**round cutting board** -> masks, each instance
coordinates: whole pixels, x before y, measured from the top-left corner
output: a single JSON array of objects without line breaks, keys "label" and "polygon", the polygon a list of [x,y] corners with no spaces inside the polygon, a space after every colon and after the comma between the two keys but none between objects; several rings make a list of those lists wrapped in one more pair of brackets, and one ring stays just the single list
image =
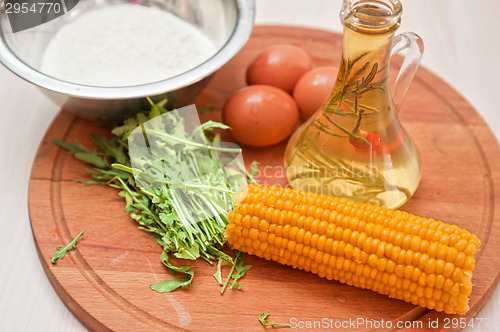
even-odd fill
[{"label": "round cutting board", "polygon": [[[425,329],[430,322],[438,322],[440,330],[445,328],[446,319],[455,317],[418,307],[371,292],[326,280],[315,275],[249,256],[246,261],[252,268],[241,281],[243,290],[229,290],[222,296],[213,275],[216,268],[201,260],[195,263],[195,278],[190,289],[163,294],[152,291],[149,286],[167,278],[172,278],[160,261],[161,248],[150,235],[137,229],[137,225],[124,211],[124,202],[115,189],[104,186],[85,186],[74,181],[89,178],[85,173],[86,166],[51,142],[52,138],[78,141],[91,148],[90,133],[109,135],[109,130],[79,118],[63,110],[54,121],[41,144],[33,166],[29,189],[29,210],[34,238],[41,262],[53,286],[63,301],[86,326],[93,330],[144,331],[148,330],[235,331],[262,330],[257,318],[263,312],[271,313],[270,321],[290,322],[296,326],[339,326],[353,320],[361,322],[354,330],[364,330],[372,325],[361,323],[371,320],[383,328],[396,327],[398,321],[415,321]],[[423,164],[422,181],[415,195],[402,209],[411,213],[456,224],[478,235],[483,244],[479,253],[473,281],[474,287],[470,303],[471,309],[464,317],[468,320],[476,314],[493,291],[500,273],[500,241],[500,213],[494,209],[500,205],[500,150],[496,139],[478,114],[458,93],[429,71],[420,67],[401,110],[400,119],[420,150]],[[220,109],[229,95],[244,84],[245,68],[254,56],[265,46],[277,43],[292,43],[305,49],[313,58],[316,66],[330,65],[338,66],[341,54],[341,35],[324,31],[291,27],[257,26],[247,44],[235,58],[222,68],[195,101],[196,106],[215,106],[217,110],[202,114],[202,120],[220,120]],[[282,168],[284,143],[268,148],[243,148],[247,164],[256,159],[259,163],[259,181],[268,184],[286,184]],[[83,229],[85,233],[74,251],[70,251],[56,266],[49,261],[57,246],[69,243]],[[396,59],[390,69],[397,71]]]}]

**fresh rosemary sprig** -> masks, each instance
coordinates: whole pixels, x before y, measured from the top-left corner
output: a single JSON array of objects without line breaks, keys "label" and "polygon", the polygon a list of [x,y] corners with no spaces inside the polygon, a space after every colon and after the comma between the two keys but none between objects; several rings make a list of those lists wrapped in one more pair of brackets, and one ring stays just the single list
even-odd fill
[{"label": "fresh rosemary sprig", "polygon": [[[365,57],[369,53],[363,53],[352,61],[348,59],[343,59],[339,73],[338,80],[343,83],[342,87],[336,91],[330,100],[330,106],[323,112],[324,117],[316,120],[313,126],[322,132],[331,136],[344,137],[358,141],[365,145],[370,146],[370,142],[358,133],[364,116],[379,112],[376,108],[360,103],[360,100],[365,93],[377,90],[384,90],[384,85],[386,84],[387,76],[377,81],[374,81],[377,74],[385,70],[385,67],[379,69],[378,62],[367,61],[353,73],[352,72],[355,64]],[[338,116],[348,116],[355,117],[356,121],[352,129],[347,128],[336,121],[334,117]],[[324,118],[328,123],[322,123]],[[344,134],[336,133],[336,130]]]}]

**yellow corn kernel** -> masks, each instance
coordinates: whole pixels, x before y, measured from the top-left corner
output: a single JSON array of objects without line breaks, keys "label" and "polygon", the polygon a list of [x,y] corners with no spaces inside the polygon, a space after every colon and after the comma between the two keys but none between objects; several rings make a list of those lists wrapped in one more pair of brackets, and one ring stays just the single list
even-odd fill
[{"label": "yellow corn kernel", "polygon": [[476,236],[456,226],[412,215],[406,212],[353,201],[348,199],[315,194],[288,188],[284,189],[276,186],[249,185],[246,197],[227,215],[228,225],[225,232],[229,243],[236,249],[316,274],[322,277],[362,288],[366,288],[411,303],[451,314],[464,314],[468,309],[468,298],[472,291],[471,274],[475,266],[474,254],[481,243]]}]

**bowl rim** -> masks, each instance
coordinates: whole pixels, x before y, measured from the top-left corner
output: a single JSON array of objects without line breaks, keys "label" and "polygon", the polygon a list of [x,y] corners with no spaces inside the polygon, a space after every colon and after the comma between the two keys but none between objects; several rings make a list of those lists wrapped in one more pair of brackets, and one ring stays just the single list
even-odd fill
[{"label": "bowl rim", "polygon": [[234,57],[247,41],[253,29],[255,12],[255,5],[254,0],[236,0],[237,10],[236,25],[226,43],[220,48],[218,52],[197,67],[176,76],[159,81],[140,85],[117,87],[101,87],[84,85],[63,81],[41,73],[16,57],[6,42],[4,35],[0,33],[0,62],[13,73],[25,80],[37,86],[53,92],[64,94],[69,96],[87,99],[102,100],[131,99],[159,95],[181,89],[204,79],[212,74]]}]

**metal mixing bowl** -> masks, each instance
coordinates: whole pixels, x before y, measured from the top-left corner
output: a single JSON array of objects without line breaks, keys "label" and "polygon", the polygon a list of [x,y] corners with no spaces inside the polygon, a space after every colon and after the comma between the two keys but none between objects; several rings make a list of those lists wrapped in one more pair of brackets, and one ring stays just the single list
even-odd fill
[{"label": "metal mixing bowl", "polygon": [[73,111],[86,118],[112,118],[121,117],[127,113],[147,108],[146,96],[156,100],[167,99],[169,107],[179,107],[189,104],[208,82],[211,76],[237,53],[246,42],[253,28],[254,8],[254,0],[142,0],[133,2],[147,6],[156,7],[171,12],[186,21],[196,26],[210,38],[218,48],[218,52],[208,60],[195,68],[177,76],[153,83],[122,87],[99,87],[75,84],[54,78],[39,71],[42,55],[50,40],[61,27],[84,13],[94,9],[130,2],[126,0],[81,0],[76,6],[65,14],[51,21],[23,31],[13,32],[5,9],[5,0],[0,7],[0,62],[14,73],[29,82],[36,85],[54,101],[68,110]]}]

